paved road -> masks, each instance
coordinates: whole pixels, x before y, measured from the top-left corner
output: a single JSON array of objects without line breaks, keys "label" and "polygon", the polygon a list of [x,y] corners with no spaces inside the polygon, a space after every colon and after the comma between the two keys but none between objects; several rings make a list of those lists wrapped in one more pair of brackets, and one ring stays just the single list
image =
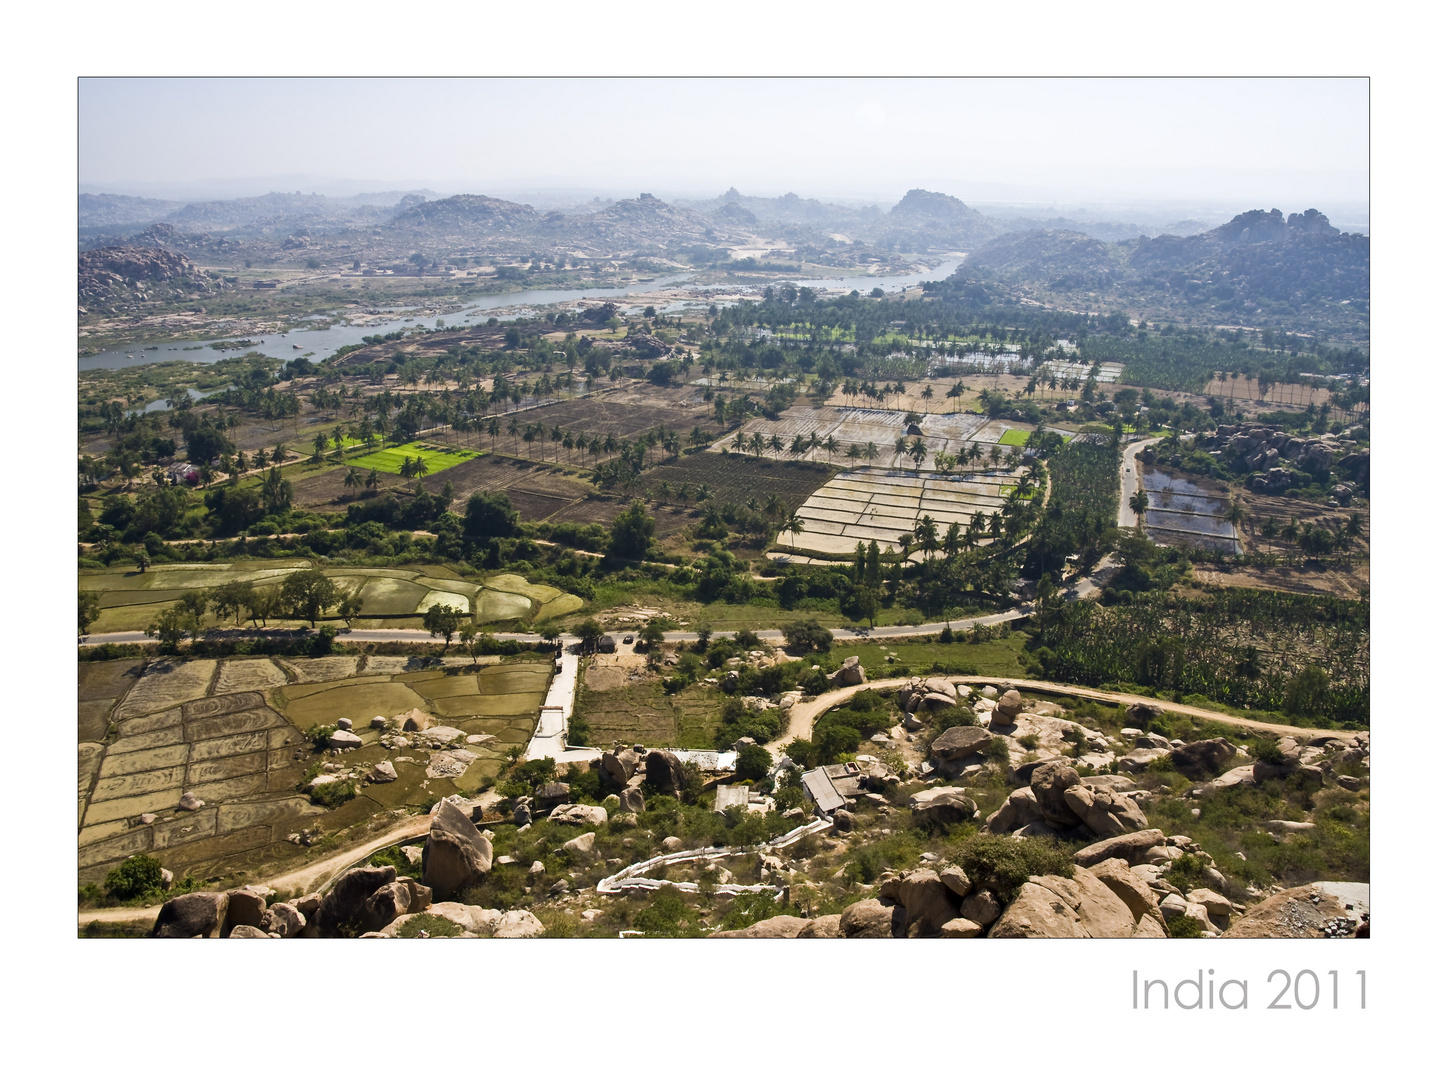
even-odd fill
[{"label": "paved road", "polygon": [[1140,485],[1139,465],[1137,457],[1141,450],[1160,441],[1159,437],[1145,439],[1129,444],[1124,452],[1121,469],[1118,517],[1118,527],[1127,528],[1134,528],[1137,522],[1136,515],[1130,510],[1129,501]]}]

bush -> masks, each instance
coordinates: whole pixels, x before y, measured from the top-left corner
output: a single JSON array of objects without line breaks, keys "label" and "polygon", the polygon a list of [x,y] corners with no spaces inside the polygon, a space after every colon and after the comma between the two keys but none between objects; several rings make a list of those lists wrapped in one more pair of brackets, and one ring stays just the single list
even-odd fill
[{"label": "bush", "polygon": [[108,873],[104,881],[104,888],[110,895],[123,902],[139,899],[162,889],[162,866],[160,860],[153,856],[145,854],[137,854],[129,857]]},{"label": "bush", "polygon": [[325,751],[328,747],[328,740],[337,730],[336,724],[330,725],[314,725],[303,732],[304,738],[311,742],[315,751],[320,752]]},{"label": "bush", "polygon": [[1009,764],[1009,745],[1003,737],[997,736],[991,738],[983,754],[986,761],[992,764],[1004,766]]},{"label": "bush", "polygon": [[1166,926],[1169,938],[1200,938],[1203,934],[1201,927],[1196,921],[1183,915],[1171,917],[1166,920]]},{"label": "bush", "polygon": [[319,785],[311,790],[311,800],[314,804],[334,809],[353,799],[357,795],[355,781],[345,780]]},{"label": "bush", "polygon": [[964,870],[973,882],[990,889],[1005,903],[1013,901],[1030,876],[1052,874],[1069,878],[1074,877],[1075,868],[1070,852],[1055,841],[1032,837],[1013,837],[977,833],[956,845],[949,845],[941,854]]},{"label": "bush", "polygon": [[441,938],[459,937],[463,929],[456,923],[437,915],[422,913],[409,918],[397,932],[398,939]]}]

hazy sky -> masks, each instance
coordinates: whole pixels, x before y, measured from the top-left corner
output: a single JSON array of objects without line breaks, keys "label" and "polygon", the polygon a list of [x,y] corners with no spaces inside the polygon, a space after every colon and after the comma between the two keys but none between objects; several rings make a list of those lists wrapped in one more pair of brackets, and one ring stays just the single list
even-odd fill
[{"label": "hazy sky", "polygon": [[181,196],[259,194],[283,181],[332,194],[381,186],[481,192],[551,188],[712,196],[733,185],[748,193],[893,199],[920,185],[977,201],[1204,201],[1297,209],[1316,204],[1367,203],[1368,89],[1367,79],[555,79],[433,80],[381,79],[81,79],[79,93],[79,178],[83,189]]}]

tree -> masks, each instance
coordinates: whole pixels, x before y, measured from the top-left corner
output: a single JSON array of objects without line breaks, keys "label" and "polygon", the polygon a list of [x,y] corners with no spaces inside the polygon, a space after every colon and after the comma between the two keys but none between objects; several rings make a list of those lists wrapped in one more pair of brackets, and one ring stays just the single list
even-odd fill
[{"label": "tree", "polygon": [[254,589],[250,582],[242,581],[232,581],[211,589],[209,593],[209,601],[211,609],[220,619],[234,618],[236,626],[240,626],[243,614],[247,611]]},{"label": "tree", "polygon": [[603,627],[596,619],[588,618],[573,627],[572,632],[581,639],[581,649],[588,653],[596,652],[600,641],[606,635]]},{"label": "tree", "polygon": [[661,619],[652,618],[638,634],[638,641],[646,646],[647,651],[655,652],[665,639],[665,630]]},{"label": "tree", "polygon": [[423,626],[429,633],[431,637],[442,637],[444,642],[441,652],[445,654],[460,626],[464,613],[451,606],[434,603],[423,616]]},{"label": "tree", "polygon": [[80,589],[79,594],[78,621],[79,633],[83,636],[88,632],[89,628],[98,618],[101,612],[100,593]]},{"label": "tree", "polygon": [[177,605],[163,610],[148,626],[145,632],[147,636],[157,638],[164,650],[170,652],[177,652],[183,637],[194,637],[197,631],[196,619]]},{"label": "tree", "polygon": [[145,573],[151,565],[151,559],[145,548],[140,548],[137,552],[134,560],[138,573]]},{"label": "tree", "polygon": [[314,568],[293,573],[286,578],[281,588],[280,599],[281,608],[293,617],[309,621],[311,626],[315,627],[319,618],[340,599],[340,589],[321,571]]},{"label": "tree", "polygon": [[1139,489],[1128,499],[1128,508],[1136,515],[1138,531],[1142,530],[1144,515],[1149,508],[1149,497],[1145,489]]},{"label": "tree", "polygon": [[104,888],[110,895],[123,902],[139,899],[153,892],[162,890],[164,886],[163,868],[160,859],[148,854],[136,854],[130,856],[108,873],[104,880]]},{"label": "tree", "polygon": [[511,537],[517,533],[518,513],[512,508],[510,499],[504,491],[477,491],[470,496],[464,513],[463,526],[464,535],[474,541]]},{"label": "tree", "polygon": [[360,588],[354,592],[345,596],[338,605],[338,614],[350,629],[353,620],[362,613],[363,603],[361,593],[363,589]]},{"label": "tree", "polygon": [[1320,716],[1326,713],[1330,697],[1329,677],[1321,667],[1309,664],[1296,674],[1286,685],[1284,697],[1284,710],[1291,716]]},{"label": "tree", "polygon": [[619,558],[638,559],[646,555],[654,534],[655,521],[647,512],[645,504],[640,500],[634,500],[628,509],[616,517],[612,525],[608,553]]},{"label": "tree", "polygon": [[736,770],[739,775],[750,781],[756,781],[764,778],[773,766],[773,756],[765,747],[754,744],[744,744],[738,752]]},{"label": "tree", "polygon": [[780,628],[789,650],[796,652],[818,651],[823,652],[828,651],[833,641],[833,634],[815,619],[811,618],[786,624]]}]

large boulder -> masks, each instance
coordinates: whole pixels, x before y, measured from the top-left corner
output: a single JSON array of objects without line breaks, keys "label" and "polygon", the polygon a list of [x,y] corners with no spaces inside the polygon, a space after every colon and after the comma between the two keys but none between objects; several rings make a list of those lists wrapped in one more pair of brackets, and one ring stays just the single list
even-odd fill
[{"label": "large boulder", "polygon": [[992,739],[990,732],[978,726],[962,725],[949,728],[932,742],[930,749],[933,756],[943,762],[958,760],[984,751]]},{"label": "large boulder", "polygon": [[998,834],[1013,833],[1018,829],[1044,822],[1043,818],[1033,790],[1029,786],[1013,790],[1000,808],[986,819],[984,828],[988,832]]},{"label": "large boulder", "polygon": [[394,764],[389,760],[384,760],[376,764],[367,776],[368,781],[375,783],[387,783],[399,779]]},{"label": "large boulder", "polygon": [[795,938],[801,930],[810,924],[811,920],[789,915],[779,915],[756,923],[739,930],[716,932],[708,936],[712,938],[744,938],[748,939],[769,938]]},{"label": "large boulder", "polygon": [[545,931],[543,925],[531,912],[523,910],[510,910],[503,915],[493,930],[493,937],[509,939],[537,937]]},{"label": "large boulder", "polygon": [[1102,840],[1078,850],[1072,860],[1080,867],[1089,867],[1107,859],[1118,858],[1125,860],[1129,865],[1137,865],[1147,851],[1164,843],[1165,835],[1158,829],[1147,829]]},{"label": "large boulder", "polygon": [[366,922],[365,903],[367,898],[381,888],[394,882],[397,876],[395,866],[365,866],[349,870],[342,875],[331,890],[323,898],[317,910],[317,924],[320,937],[337,937],[372,929],[361,925]]},{"label": "large boulder", "polygon": [[228,900],[227,894],[218,892],[197,892],[171,898],[162,905],[150,936],[160,938],[190,938],[198,936],[208,937],[218,930],[226,914]]},{"label": "large boulder", "polygon": [[990,931],[990,938],[1131,938],[1136,932],[1136,921],[1127,905],[1109,888],[1088,870],[1080,869],[1072,880],[1056,875],[1034,876],[1023,886],[1018,896],[1002,914]]},{"label": "large boulder", "polygon": [[839,686],[853,686],[863,684],[866,680],[866,675],[857,655],[845,659],[840,668],[829,676],[830,681]]},{"label": "large boulder", "polygon": [[1024,709],[1024,702],[1019,692],[1013,688],[1008,690],[999,697],[991,714],[991,724],[997,726],[1010,726],[1014,723],[1016,716]]},{"label": "large boulder", "polygon": [[960,916],[983,927],[988,927],[998,919],[1003,909],[995,894],[989,890],[980,889],[965,897],[961,902],[959,908]]},{"label": "large boulder", "polygon": [[411,895],[405,884],[400,881],[394,881],[381,887],[367,897],[363,902],[363,912],[361,926],[366,932],[381,930],[402,916],[408,914],[411,906]]},{"label": "large boulder", "polygon": [[926,678],[924,688],[927,694],[937,694],[946,697],[953,703],[957,701],[957,692],[955,684],[948,679],[937,677]]},{"label": "large boulder", "polygon": [[456,892],[477,882],[491,869],[493,856],[491,843],[456,805],[444,799],[433,818],[423,852],[421,878],[439,900],[449,900]]},{"label": "large boulder", "polygon": [[677,756],[667,751],[654,750],[649,752],[645,760],[645,775],[647,783],[660,793],[675,797],[679,796],[683,782],[682,763]]},{"label": "large boulder", "polygon": [[348,730],[339,729],[328,737],[328,748],[348,750],[360,748],[363,744],[361,737]]},{"label": "large boulder", "polygon": [[966,939],[979,937],[983,931],[983,927],[978,923],[963,917],[958,917],[945,923],[941,928],[940,937],[947,939]]},{"label": "large boulder", "polygon": [[620,795],[620,805],[622,811],[636,815],[644,812],[646,808],[645,800],[641,791],[636,787],[626,787]]},{"label": "large boulder", "polygon": [[1199,780],[1215,777],[1222,768],[1237,755],[1237,748],[1229,739],[1217,738],[1187,743],[1172,750],[1170,756],[1174,767],[1185,776]]},{"label": "large boulder", "polygon": [[1030,787],[1034,795],[1042,817],[1049,825],[1064,829],[1076,828],[1082,822],[1064,796],[1067,790],[1080,785],[1080,777],[1076,770],[1062,761],[1051,761],[1043,764],[1031,774]]},{"label": "large boulder", "polygon": [[[873,898],[853,903],[840,914],[840,936],[847,938],[888,938],[896,936],[903,936],[906,926],[905,908],[900,905],[888,906]],[[894,932],[898,923],[899,935]]]},{"label": "large boulder", "polygon": [[1089,870],[1127,905],[1138,924],[1138,933],[1134,936],[1141,936],[1139,924],[1145,919],[1157,923],[1165,936],[1165,920],[1158,906],[1156,895],[1143,879],[1132,872],[1125,860],[1117,858],[1100,861]]},{"label": "large boulder", "polygon": [[1099,836],[1115,836],[1148,828],[1149,823],[1145,815],[1134,801],[1115,791],[1092,788],[1079,784],[1065,790],[1064,796],[1066,803],[1092,834]]},{"label": "large boulder", "polygon": [[897,882],[897,893],[899,904],[905,908],[906,937],[936,936],[947,922],[959,917],[959,898],[940,879],[934,870],[922,869],[911,872]]},{"label": "large boulder", "polygon": [[627,784],[637,770],[639,759],[631,750],[624,749],[616,752],[606,752],[602,755],[600,767],[603,775],[621,787]]},{"label": "large boulder", "polygon": [[307,925],[306,917],[292,904],[283,902],[275,904],[268,908],[263,918],[261,929],[269,933],[275,933],[282,938],[291,938],[300,936]]},{"label": "large boulder", "polygon": [[923,791],[911,797],[909,805],[913,815],[918,818],[930,821],[945,827],[974,819],[979,812],[976,803],[966,795],[965,789],[954,787],[941,787]]},{"label": "large boulder", "polygon": [[581,861],[590,861],[596,858],[595,851],[596,834],[592,832],[587,832],[571,839],[561,845],[562,850],[569,855]]},{"label": "large boulder", "polygon": [[226,913],[222,923],[220,937],[228,938],[235,927],[242,926],[261,928],[266,910],[270,890],[264,887],[252,886],[228,891]]},{"label": "large boulder", "polygon": [[794,935],[798,939],[835,939],[843,936],[840,927],[842,915],[834,914],[819,917],[811,920]]},{"label": "large boulder", "polygon": [[1128,706],[1126,712],[1129,719],[1134,723],[1144,728],[1154,719],[1162,715],[1163,711],[1161,706],[1138,702]]},{"label": "large boulder", "polygon": [[553,809],[548,816],[548,821],[571,826],[583,825],[596,827],[604,825],[608,818],[607,810],[603,807],[580,804],[561,804]]},{"label": "large boulder", "polygon": [[226,936],[230,939],[267,939],[273,936],[259,928],[247,925],[239,925],[231,930]]}]

